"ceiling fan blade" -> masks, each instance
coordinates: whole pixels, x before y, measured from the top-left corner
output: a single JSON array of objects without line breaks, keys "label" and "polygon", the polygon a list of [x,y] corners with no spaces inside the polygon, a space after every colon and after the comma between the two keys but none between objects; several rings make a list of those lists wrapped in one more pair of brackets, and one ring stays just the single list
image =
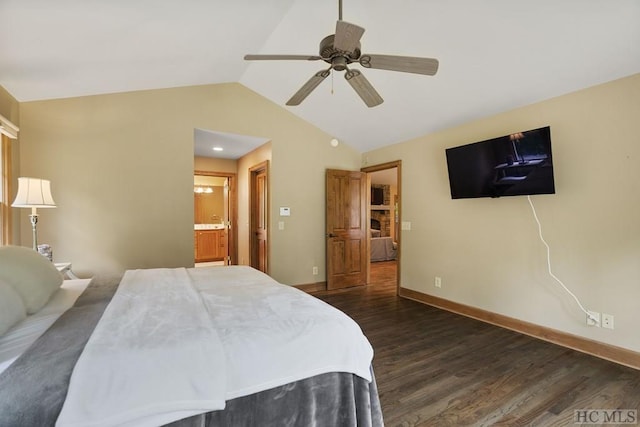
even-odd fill
[{"label": "ceiling fan blade", "polygon": [[439,61],[433,58],[426,58],[403,56],[364,54],[359,59],[360,64],[366,68],[380,69],[428,75],[435,75],[438,69]]},{"label": "ceiling fan blade", "polygon": [[337,20],[334,42],[334,48],[344,52],[353,53],[359,46],[360,39],[365,31],[365,29],[357,25],[346,22],[347,21]]},{"label": "ceiling fan blade", "polygon": [[279,54],[271,55],[252,54],[248,54],[244,56],[244,60],[306,60],[310,61],[319,60],[324,59],[320,56],[306,55],[277,55]]},{"label": "ceiling fan blade", "polygon": [[331,68],[319,71],[307,81],[287,102],[286,105],[293,106],[299,105],[325,78],[329,76]]},{"label": "ceiling fan blade", "polygon": [[383,102],[382,98],[360,71],[348,69],[345,74],[345,78],[363,100],[368,107],[375,107]]}]

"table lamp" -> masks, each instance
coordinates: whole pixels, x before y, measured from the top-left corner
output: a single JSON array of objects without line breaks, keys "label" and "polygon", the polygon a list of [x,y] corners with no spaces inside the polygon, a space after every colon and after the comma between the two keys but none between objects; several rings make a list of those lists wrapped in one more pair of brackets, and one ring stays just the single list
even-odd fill
[{"label": "table lamp", "polygon": [[12,207],[27,208],[31,208],[31,213],[29,216],[32,227],[33,239],[33,249],[37,251],[37,225],[38,219],[37,208],[55,208],[56,206],[51,194],[50,185],[50,180],[25,177],[20,177],[18,180],[18,191]]}]

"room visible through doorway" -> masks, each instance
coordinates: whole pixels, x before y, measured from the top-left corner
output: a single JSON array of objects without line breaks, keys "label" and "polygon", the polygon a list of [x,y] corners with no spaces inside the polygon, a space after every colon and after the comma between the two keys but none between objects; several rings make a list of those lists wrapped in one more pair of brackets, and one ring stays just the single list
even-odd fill
[{"label": "room visible through doorway", "polygon": [[235,174],[231,174],[203,171],[194,171],[194,264],[199,267],[204,266],[236,264],[236,260],[234,224],[236,216]]},{"label": "room visible through doorway", "polygon": [[370,192],[369,217],[369,285],[392,285],[397,288],[399,283],[400,231],[400,161],[374,166],[361,169],[368,174],[368,179]]}]

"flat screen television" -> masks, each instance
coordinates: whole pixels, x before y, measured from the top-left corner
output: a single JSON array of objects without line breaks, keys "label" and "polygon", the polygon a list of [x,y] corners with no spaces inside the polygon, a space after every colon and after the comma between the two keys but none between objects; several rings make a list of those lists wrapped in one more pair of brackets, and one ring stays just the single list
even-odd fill
[{"label": "flat screen television", "polygon": [[550,127],[547,126],[474,143],[446,149],[446,155],[451,194],[452,199],[543,194],[555,194],[555,188],[551,146]]},{"label": "flat screen television", "polygon": [[379,187],[371,187],[371,205],[383,205],[384,203],[384,189]]}]

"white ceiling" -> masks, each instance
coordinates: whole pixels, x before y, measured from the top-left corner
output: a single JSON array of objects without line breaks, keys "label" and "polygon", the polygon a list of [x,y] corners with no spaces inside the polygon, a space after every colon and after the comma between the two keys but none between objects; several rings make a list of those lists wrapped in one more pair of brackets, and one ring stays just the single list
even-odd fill
[{"label": "white ceiling", "polygon": [[434,77],[378,70],[361,70],[386,101],[376,108],[367,108],[338,71],[324,81],[298,108],[283,105],[316,71],[326,68],[323,62],[291,61],[243,61],[244,53],[283,53],[316,55],[321,38],[334,32],[338,0],[56,0],[0,0],[0,84],[19,101],[25,101],[224,82],[239,82],[362,152],[405,140],[569,92],[640,72],[640,0],[457,0],[344,0],[344,19],[366,28],[362,41],[362,52],[431,57],[440,59],[440,71]]}]

